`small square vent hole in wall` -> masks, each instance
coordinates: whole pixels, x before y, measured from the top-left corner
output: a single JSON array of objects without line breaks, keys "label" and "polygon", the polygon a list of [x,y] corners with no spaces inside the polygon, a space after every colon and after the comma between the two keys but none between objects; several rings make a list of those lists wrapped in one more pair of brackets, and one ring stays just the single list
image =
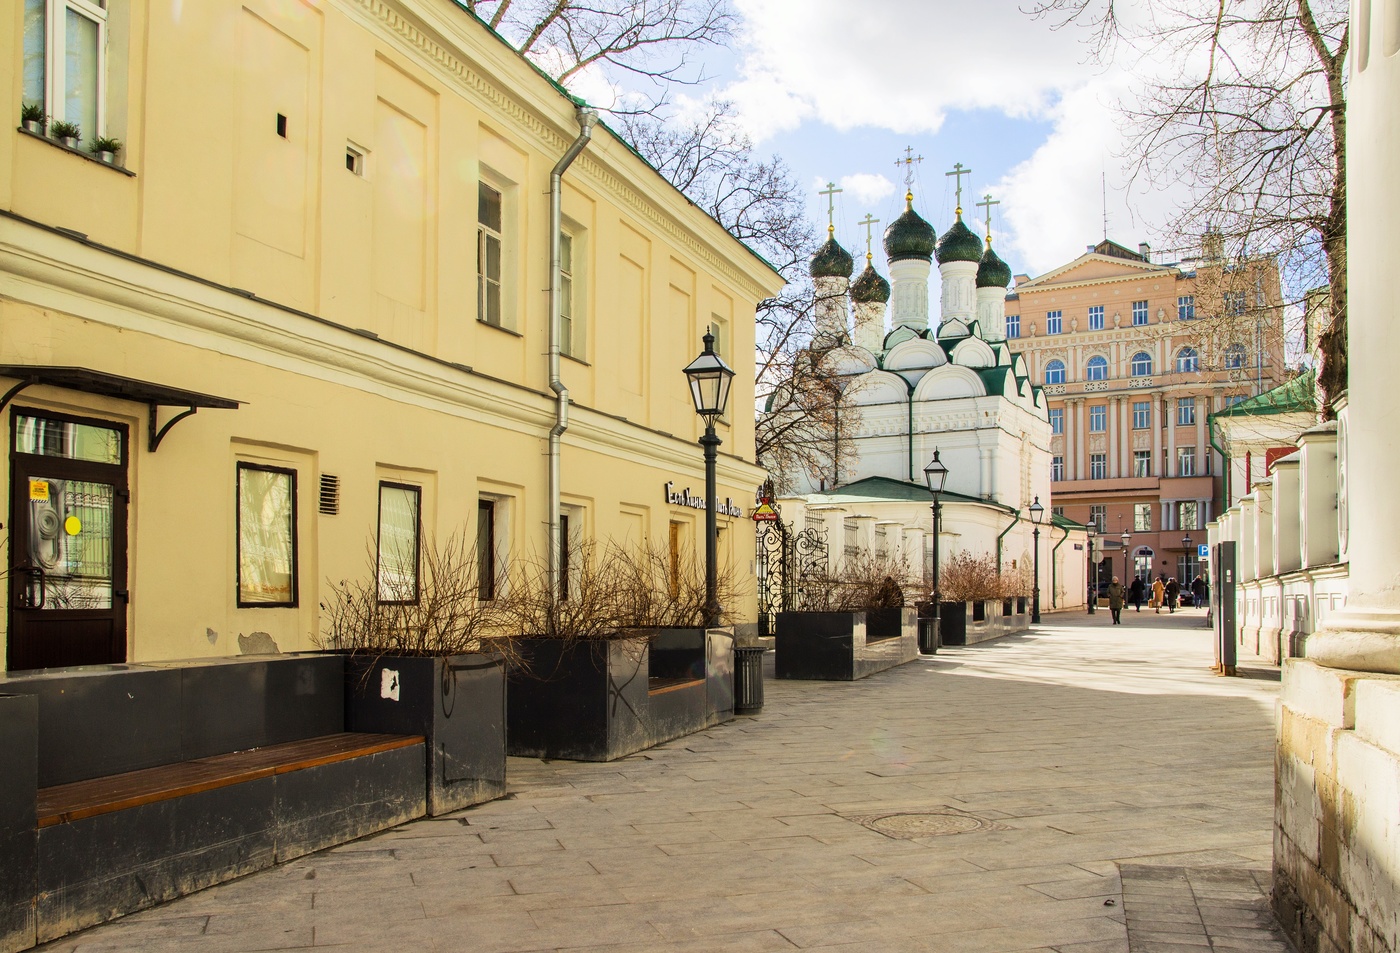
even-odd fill
[{"label": "small square vent hole in wall", "polygon": [[324,515],[338,515],[340,491],[340,480],[338,476],[323,473],[320,477],[319,506],[319,512]]}]

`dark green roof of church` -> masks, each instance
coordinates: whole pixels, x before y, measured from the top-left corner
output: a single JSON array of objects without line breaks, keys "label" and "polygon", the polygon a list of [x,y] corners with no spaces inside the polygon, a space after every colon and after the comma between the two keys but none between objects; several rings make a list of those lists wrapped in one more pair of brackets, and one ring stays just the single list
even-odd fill
[{"label": "dark green roof of church", "polygon": [[1313,412],[1317,411],[1315,370],[1309,369],[1303,373],[1272,389],[1209,415],[1214,418],[1272,415],[1286,413]]},{"label": "dark green roof of church", "polygon": [[850,290],[853,301],[860,303],[887,303],[891,294],[891,288],[889,282],[874,269],[872,264],[868,261],[866,267],[853,283]]},{"label": "dark green roof of church", "polygon": [[939,264],[957,261],[979,262],[982,255],[983,242],[962,220],[960,215],[953,225],[937,242],[936,256]]},{"label": "dark green roof of church", "polygon": [[989,241],[981,258],[976,278],[976,284],[977,288],[992,287],[1005,288],[1010,284],[1012,277],[1011,269],[993,250]]},{"label": "dark green roof of church", "polygon": [[906,210],[885,230],[883,244],[889,261],[913,258],[930,261],[934,253],[936,234],[932,226],[912,209],[912,199]]},{"label": "dark green roof of church", "polygon": [[[886,477],[874,476],[865,478],[831,489],[806,495],[810,497],[820,497],[858,501],[889,502],[910,502],[927,503],[931,501],[932,495],[926,485]],[[941,502],[962,502],[983,505],[1009,512],[1014,512],[1013,508],[1004,504],[945,490],[939,496]]]},{"label": "dark green roof of church", "polygon": [[851,255],[833,237],[829,237],[812,258],[810,264],[810,274],[813,278],[828,277],[849,278],[853,270],[854,261]]}]

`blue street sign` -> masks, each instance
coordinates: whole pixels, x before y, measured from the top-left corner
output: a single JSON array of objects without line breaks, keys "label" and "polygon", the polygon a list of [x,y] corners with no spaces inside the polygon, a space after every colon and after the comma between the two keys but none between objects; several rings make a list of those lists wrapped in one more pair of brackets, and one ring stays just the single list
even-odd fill
[{"label": "blue street sign", "polygon": [[1209,558],[1209,548],[1208,544],[1200,544],[1198,547],[1198,558]]}]

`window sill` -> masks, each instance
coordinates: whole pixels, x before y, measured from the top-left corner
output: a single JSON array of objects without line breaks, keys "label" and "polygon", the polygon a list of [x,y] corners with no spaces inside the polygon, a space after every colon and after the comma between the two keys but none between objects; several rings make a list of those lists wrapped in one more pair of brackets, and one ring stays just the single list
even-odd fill
[{"label": "window sill", "polygon": [[79,157],[95,164],[112,170],[127,177],[136,177],[135,173],[119,165],[110,164],[101,160],[91,153],[81,149],[71,147],[58,140],[42,134],[33,132],[21,126],[16,129],[21,134],[45,143],[55,148]]},{"label": "window sill", "polygon": [[518,338],[523,338],[523,334],[510,328],[506,327],[502,325],[494,324],[478,318],[477,323],[482,326],[490,328],[494,330],[499,331]]},{"label": "window sill", "polygon": [[579,357],[566,353],[561,350],[560,356],[573,362],[585,367],[592,367],[591,363]]}]

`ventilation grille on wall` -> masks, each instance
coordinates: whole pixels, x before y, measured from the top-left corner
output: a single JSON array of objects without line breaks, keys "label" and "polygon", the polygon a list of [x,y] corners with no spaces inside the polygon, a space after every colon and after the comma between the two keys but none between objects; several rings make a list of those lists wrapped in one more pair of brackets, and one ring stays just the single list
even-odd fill
[{"label": "ventilation grille on wall", "polygon": [[325,515],[337,515],[339,509],[340,487],[340,481],[338,476],[323,473],[320,477],[319,512]]}]

